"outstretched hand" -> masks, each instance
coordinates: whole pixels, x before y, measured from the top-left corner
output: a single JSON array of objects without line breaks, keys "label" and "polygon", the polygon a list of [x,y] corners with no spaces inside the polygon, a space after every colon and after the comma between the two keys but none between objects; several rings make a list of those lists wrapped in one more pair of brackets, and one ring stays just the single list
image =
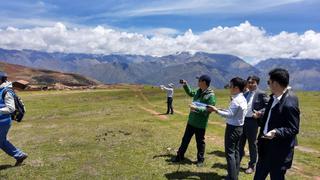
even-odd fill
[{"label": "outstretched hand", "polygon": [[210,105],[208,105],[207,107],[206,105],[207,111],[212,112],[217,112],[218,110],[219,109],[214,106]]}]

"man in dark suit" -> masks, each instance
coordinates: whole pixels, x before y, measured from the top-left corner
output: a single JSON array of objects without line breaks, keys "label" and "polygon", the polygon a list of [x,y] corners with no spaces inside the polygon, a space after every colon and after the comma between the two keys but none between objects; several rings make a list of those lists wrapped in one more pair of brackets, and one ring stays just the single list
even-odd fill
[{"label": "man in dark suit", "polygon": [[248,105],[248,107],[244,123],[243,129],[243,133],[240,139],[240,144],[239,148],[240,154],[240,160],[241,160],[245,153],[244,154],[244,149],[246,142],[246,140],[248,140],[250,159],[249,164],[248,162],[248,167],[245,171],[245,173],[250,174],[254,172],[256,163],[257,161],[257,147],[256,142],[257,134],[258,130],[257,113],[263,113],[267,104],[268,104],[268,98],[264,91],[260,90],[258,87],[259,81],[260,83],[260,78],[256,76],[249,76],[247,79],[247,86],[249,90],[244,95],[247,101]]},{"label": "man in dark suit", "polygon": [[270,71],[269,76],[268,84],[272,93],[263,117],[259,124],[261,126],[258,138],[258,156],[259,154],[254,180],[260,180],[265,179],[270,172],[270,179],[280,180],[285,179],[285,174],[292,164],[294,151],[294,147],[296,144],[296,136],[299,132],[300,114],[298,99],[294,94],[288,85],[289,83],[289,75],[288,70],[277,68]]}]

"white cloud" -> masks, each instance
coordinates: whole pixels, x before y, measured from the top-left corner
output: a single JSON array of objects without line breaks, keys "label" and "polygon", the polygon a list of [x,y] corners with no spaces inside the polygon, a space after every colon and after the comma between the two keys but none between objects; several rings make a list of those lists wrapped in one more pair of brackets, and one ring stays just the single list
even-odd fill
[{"label": "white cloud", "polygon": [[310,30],[302,34],[282,32],[276,35],[270,35],[263,29],[252,25],[248,22],[246,22],[234,27],[216,27],[199,34],[194,34],[191,30],[179,35],[174,35],[178,32],[168,28],[154,30],[151,37],[138,33],[130,33],[100,26],[93,28],[82,27],[80,28],[67,28],[63,23],[57,23],[53,26],[28,29],[20,29],[11,27],[4,29],[0,29],[0,47],[7,49],[29,49],[54,52],[100,53],[105,54],[116,53],[161,56],[183,51],[196,52],[200,51],[212,53],[223,53],[232,54],[243,58],[253,63],[263,59],[277,57],[290,58],[288,57],[305,58],[320,58],[320,33]]}]

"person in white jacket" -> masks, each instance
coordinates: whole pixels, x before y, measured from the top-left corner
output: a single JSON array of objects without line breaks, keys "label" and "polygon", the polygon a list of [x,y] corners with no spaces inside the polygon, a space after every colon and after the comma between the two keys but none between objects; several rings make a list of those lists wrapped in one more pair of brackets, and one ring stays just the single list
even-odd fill
[{"label": "person in white jacket", "polygon": [[7,154],[12,157],[16,159],[15,167],[16,166],[21,165],[24,160],[28,157],[28,155],[10,143],[7,138],[7,135],[11,126],[11,115],[15,110],[14,94],[8,90],[5,95],[4,93],[6,89],[12,88],[12,83],[7,80],[7,74],[3,72],[0,71],[0,149],[1,149]]},{"label": "person in white jacket", "polygon": [[171,83],[167,85],[169,86],[167,87],[163,85],[160,85],[161,90],[166,90],[167,92],[167,110],[166,114],[170,114],[168,113],[172,114],[174,113],[172,104],[173,102],[173,97],[174,91],[173,87],[174,85],[175,84]]}]

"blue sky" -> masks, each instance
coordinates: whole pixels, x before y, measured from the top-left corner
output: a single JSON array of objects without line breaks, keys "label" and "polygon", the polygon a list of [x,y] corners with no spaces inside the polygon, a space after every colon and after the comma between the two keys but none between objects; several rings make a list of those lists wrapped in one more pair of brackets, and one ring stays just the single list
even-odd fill
[{"label": "blue sky", "polygon": [[251,63],[256,63],[263,59],[280,57],[287,58],[320,58],[320,0],[314,0],[89,0],[42,0],[38,1],[28,0],[13,0],[7,1],[3,0],[0,4],[0,48],[11,49],[31,49],[52,52],[98,53],[107,54],[116,53],[161,56],[183,51],[187,51],[192,53],[200,51],[212,53],[224,53],[236,55]]},{"label": "blue sky", "polygon": [[99,25],[121,29],[129,31],[143,31],[144,29],[165,28],[170,28],[182,32],[191,29],[195,32],[201,32],[217,26],[235,26],[247,21],[256,26],[262,27],[268,32],[274,34],[278,33],[282,31],[303,33],[308,30],[320,31],[320,1],[314,0],[173,0],[86,0],[44,0],[40,1],[24,0],[18,1],[12,0],[10,1],[2,1],[0,5],[1,10],[0,17],[1,21],[0,26],[3,28],[9,26],[24,28],[38,26],[47,26],[58,21],[73,26],[87,26],[91,27]]}]

